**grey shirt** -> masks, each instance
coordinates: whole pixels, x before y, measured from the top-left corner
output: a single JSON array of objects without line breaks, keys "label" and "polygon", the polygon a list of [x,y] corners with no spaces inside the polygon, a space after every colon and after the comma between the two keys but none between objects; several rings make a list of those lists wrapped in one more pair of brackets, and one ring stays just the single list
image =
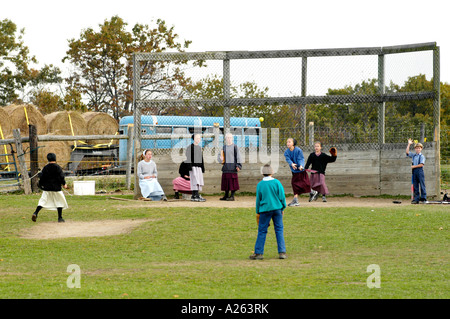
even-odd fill
[{"label": "grey shirt", "polygon": [[146,160],[141,160],[138,164],[138,168],[137,172],[138,172],[139,179],[144,179],[144,177],[153,175],[157,176],[157,174],[156,163],[152,160],[151,160],[148,162],[144,161]]},{"label": "grey shirt", "polygon": [[[223,149],[223,153],[225,157],[225,162],[222,167],[222,172],[227,173],[235,173],[237,172],[236,168],[242,169],[241,159],[239,149],[234,143],[230,145],[224,145]],[[217,157],[217,158],[220,164],[220,154],[221,156],[220,152]]]}]

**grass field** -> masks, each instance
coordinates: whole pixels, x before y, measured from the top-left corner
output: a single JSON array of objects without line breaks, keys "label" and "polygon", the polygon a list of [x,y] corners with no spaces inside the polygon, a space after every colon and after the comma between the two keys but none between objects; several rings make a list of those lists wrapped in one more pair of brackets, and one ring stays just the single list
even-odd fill
[{"label": "grass field", "polygon": [[[449,236],[450,205],[414,205],[405,204],[387,207],[323,207],[318,206],[289,208],[285,210],[284,221],[288,260],[277,260],[276,244],[273,228],[269,229],[264,260],[254,261],[247,259],[253,250],[257,232],[254,209],[250,207],[234,208],[188,207],[168,207],[152,207],[152,203],[133,201],[116,201],[104,196],[72,196],[67,198],[70,208],[63,213],[67,223],[79,221],[132,220],[146,220],[133,230],[124,234],[96,237],[78,237],[54,239],[30,239],[22,237],[22,233],[40,225],[56,224],[56,212],[42,211],[36,224],[30,219],[40,195],[0,195],[0,298],[34,299],[38,298],[129,299],[214,299],[248,299],[357,298],[432,298],[445,299],[450,297]],[[367,267],[373,263],[380,267],[381,288],[368,288],[367,279],[373,272],[367,272]],[[81,271],[80,288],[69,288],[67,266],[77,264]]]}]

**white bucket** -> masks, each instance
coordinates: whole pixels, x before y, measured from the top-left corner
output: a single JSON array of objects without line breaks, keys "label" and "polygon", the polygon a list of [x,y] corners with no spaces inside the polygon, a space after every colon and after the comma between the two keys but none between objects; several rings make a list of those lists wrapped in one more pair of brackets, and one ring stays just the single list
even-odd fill
[{"label": "white bucket", "polygon": [[95,195],[95,181],[74,181],[73,183],[74,191],[74,195]]}]

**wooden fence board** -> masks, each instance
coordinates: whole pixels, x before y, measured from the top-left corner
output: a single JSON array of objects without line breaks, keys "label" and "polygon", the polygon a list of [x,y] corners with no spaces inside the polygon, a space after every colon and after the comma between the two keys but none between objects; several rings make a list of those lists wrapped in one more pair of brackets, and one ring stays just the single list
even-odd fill
[{"label": "wooden fence board", "polygon": [[[382,149],[370,149],[365,151],[348,149],[344,147],[338,148],[338,157],[336,162],[328,164],[326,174],[326,182],[331,195],[346,194],[352,194],[356,196],[388,194],[395,195],[410,195],[411,189],[411,161],[405,154],[405,145],[387,145]],[[261,157],[267,161],[274,160],[274,157],[267,156],[263,157],[253,154],[248,154],[248,150],[242,149],[241,154],[243,160],[243,169],[239,174],[240,192],[255,192],[257,183],[262,179],[260,169],[265,163],[261,161]],[[172,194],[172,180],[178,176],[179,163],[174,163],[170,154],[168,155],[155,155],[154,159],[157,165],[160,182],[167,194]],[[203,193],[220,193],[221,174],[221,164],[211,161],[215,157],[211,155],[208,163],[205,163],[204,186]],[[277,165],[272,165],[277,168],[274,177],[280,180],[287,194],[292,194],[291,179],[292,174],[285,160],[283,151],[279,152]],[[437,196],[434,182],[435,174],[434,146],[423,151],[427,159],[425,170],[426,181],[428,196]],[[310,152],[304,152],[305,162]],[[256,163],[255,158],[259,159]]]}]

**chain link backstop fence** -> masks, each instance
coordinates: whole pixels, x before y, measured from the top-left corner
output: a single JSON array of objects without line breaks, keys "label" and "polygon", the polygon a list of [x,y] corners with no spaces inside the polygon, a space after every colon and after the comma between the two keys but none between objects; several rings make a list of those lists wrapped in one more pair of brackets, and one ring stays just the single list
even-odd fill
[{"label": "chain link backstop fence", "polygon": [[[440,103],[439,48],[434,42],[419,44],[384,47],[300,50],[204,52],[191,53],[183,52],[141,53],[134,54],[134,113],[133,117],[135,145],[135,150],[141,150],[145,139],[154,138],[153,152],[164,154],[164,147],[157,147],[157,129],[149,132],[144,126],[150,123],[156,125],[157,116],[173,116],[164,128],[160,126],[161,133],[174,133],[174,127],[179,126],[177,133],[190,134],[196,129],[203,133],[212,133],[211,125],[204,125],[204,118],[221,118],[223,122],[216,121],[221,133],[231,130],[243,140],[250,135],[260,136],[262,129],[277,130],[277,134],[267,134],[267,147],[270,152],[284,152],[287,137],[295,137],[305,152],[311,150],[314,141],[320,141],[327,146],[349,144],[352,149],[363,150],[381,149],[386,144],[405,143],[409,137],[424,142],[426,148],[431,146],[436,153],[435,168],[439,170]],[[255,127],[231,124],[233,118],[258,119]],[[188,128],[176,121],[189,118],[202,118]],[[247,141],[242,147],[251,147]]]}]

